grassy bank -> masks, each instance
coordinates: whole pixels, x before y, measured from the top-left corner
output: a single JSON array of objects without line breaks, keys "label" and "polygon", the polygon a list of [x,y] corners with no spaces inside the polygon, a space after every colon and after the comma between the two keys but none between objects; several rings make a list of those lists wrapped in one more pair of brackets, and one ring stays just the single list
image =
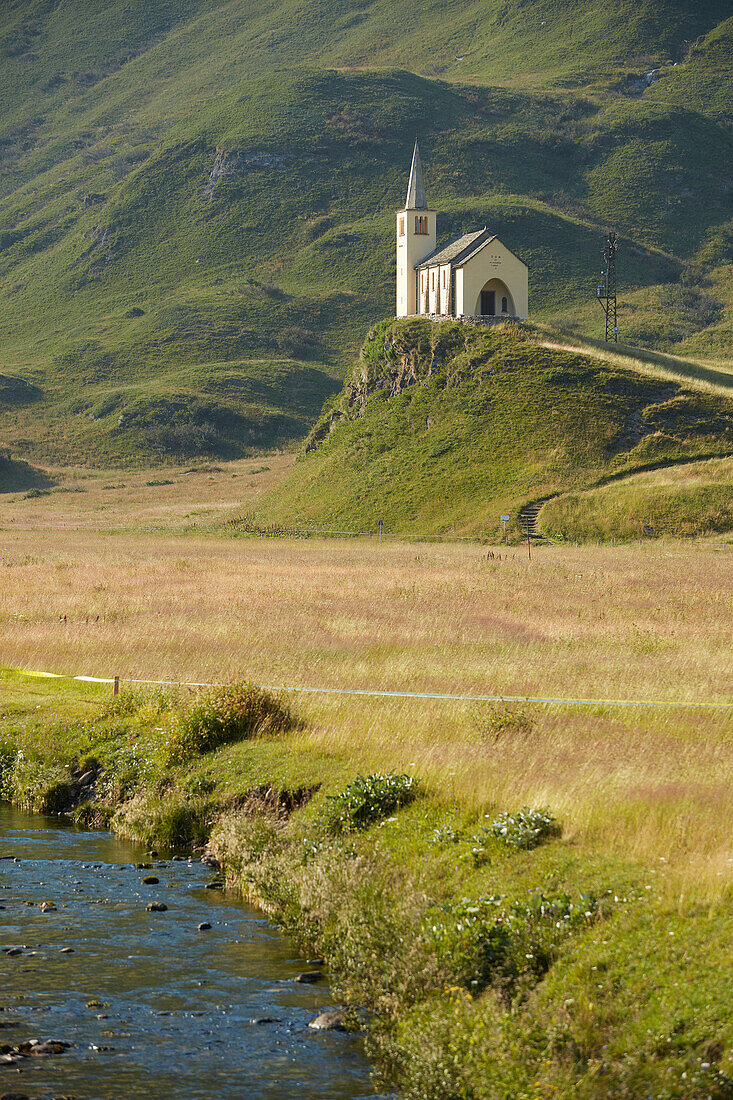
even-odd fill
[{"label": "grassy bank", "polygon": [[[259,693],[201,696],[125,690],[115,701],[97,685],[45,680],[3,672],[2,795],[30,809],[71,813],[81,824],[106,825],[155,847],[211,843],[229,878],[311,950],[323,951],[340,1001],[370,1010],[369,1041],[380,1072],[415,1099],[446,1098],[654,1096],[721,1100],[730,1095],[733,987],[724,961],[733,928],[729,863],[723,879],[689,874],[690,853],[669,845],[651,860],[618,856],[578,828],[571,815],[552,806],[528,819],[508,788],[481,799],[430,778],[430,761],[415,751],[405,770],[355,778],[385,760],[326,742],[301,705]],[[529,757],[547,734],[545,716],[505,707],[483,709],[472,743],[481,756]]]},{"label": "grassy bank", "polygon": [[594,540],[631,539],[673,533],[684,536],[703,536],[731,530],[733,526],[733,459],[721,459],[687,463],[632,476],[588,492],[561,495],[545,504],[538,518],[540,529],[552,535],[571,539]]},{"label": "grassy bank", "polygon": [[[479,535],[495,540],[503,531],[498,517],[509,514],[508,534],[521,538],[520,508],[527,503],[590,487],[642,470],[733,452],[733,391],[710,392],[672,380],[645,375],[645,362],[637,370],[572,349],[537,345],[537,331],[516,325],[487,327],[409,319],[384,322],[369,332],[356,367],[338,397],[327,405],[292,473],[242,516],[241,529],[335,529],[376,530],[381,519],[387,532],[424,535],[431,533]],[[730,528],[730,470],[721,465],[722,483],[716,491],[691,493],[684,500],[669,493],[662,527],[669,536],[720,531]],[[604,518],[611,537],[639,537],[640,530],[634,513],[614,531],[615,513]],[[585,537],[586,527],[557,518],[554,529],[575,538]],[[597,497],[599,510],[606,497]]]}]

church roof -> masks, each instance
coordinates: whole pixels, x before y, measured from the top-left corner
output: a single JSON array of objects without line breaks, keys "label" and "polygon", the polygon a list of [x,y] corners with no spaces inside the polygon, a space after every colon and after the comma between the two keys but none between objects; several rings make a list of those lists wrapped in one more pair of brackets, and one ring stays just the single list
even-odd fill
[{"label": "church roof", "polygon": [[417,264],[414,268],[418,269],[450,263],[452,267],[459,267],[473,256],[481,248],[496,237],[485,228],[479,231],[466,234],[460,237],[430,254]]},{"label": "church roof", "polygon": [[410,210],[427,210],[427,205],[423,171],[418,145],[416,140],[414,148],[408,187],[405,209]]}]

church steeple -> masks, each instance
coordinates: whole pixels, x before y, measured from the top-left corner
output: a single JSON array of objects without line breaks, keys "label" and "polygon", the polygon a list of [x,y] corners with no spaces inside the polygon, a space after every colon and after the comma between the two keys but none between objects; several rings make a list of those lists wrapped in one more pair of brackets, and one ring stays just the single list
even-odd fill
[{"label": "church steeple", "polygon": [[405,206],[405,210],[427,210],[427,204],[422,164],[417,139],[414,148]]},{"label": "church steeple", "polygon": [[396,316],[410,316],[426,311],[418,308],[418,291],[416,267],[424,258],[436,249],[436,212],[428,210],[420,153],[416,140],[413,154],[405,207],[397,213],[396,230]]}]

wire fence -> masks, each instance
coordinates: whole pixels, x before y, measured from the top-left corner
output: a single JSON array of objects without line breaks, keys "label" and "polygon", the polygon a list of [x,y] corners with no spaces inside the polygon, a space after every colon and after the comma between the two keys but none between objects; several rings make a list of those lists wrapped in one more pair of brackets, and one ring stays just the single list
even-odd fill
[{"label": "wire fence", "polygon": [[[470,703],[511,703],[595,707],[638,707],[654,709],[710,709],[733,710],[733,702],[699,702],[664,700],[556,698],[550,696],[471,694],[426,692],[310,686],[266,685],[260,684],[259,689],[283,693],[365,697],[387,699],[405,699]],[[198,688],[212,688],[226,686],[222,683],[208,682],[192,682],[156,679],[147,679],[115,676],[111,677],[98,677],[83,675],[71,676],[36,670],[8,669],[7,671],[34,677],[56,679],[66,679],[80,682],[112,685],[114,694],[118,693],[120,685],[127,683],[135,685]]]}]

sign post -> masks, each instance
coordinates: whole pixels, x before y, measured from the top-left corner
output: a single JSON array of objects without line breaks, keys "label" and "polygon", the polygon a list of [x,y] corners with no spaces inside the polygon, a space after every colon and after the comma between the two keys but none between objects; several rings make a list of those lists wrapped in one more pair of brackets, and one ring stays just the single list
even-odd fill
[{"label": "sign post", "polygon": [[510,521],[511,517],[508,515],[500,515],[500,521],[503,526],[503,537],[506,542],[506,524]]},{"label": "sign post", "polygon": [[379,540],[381,544],[382,538],[382,534],[383,522],[381,519],[378,521],[379,529]]}]

